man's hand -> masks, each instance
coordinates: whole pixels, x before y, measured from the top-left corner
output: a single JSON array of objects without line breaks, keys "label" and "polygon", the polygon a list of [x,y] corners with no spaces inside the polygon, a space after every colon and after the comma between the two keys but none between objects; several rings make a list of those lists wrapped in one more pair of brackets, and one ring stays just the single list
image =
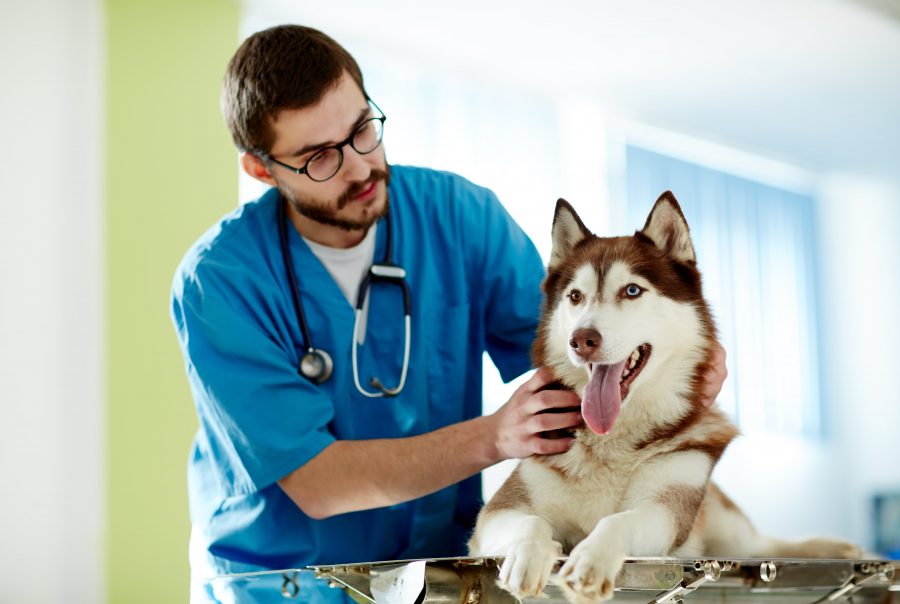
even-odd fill
[{"label": "man's hand", "polygon": [[535,454],[551,454],[562,453],[569,449],[574,441],[572,437],[554,438],[543,438],[540,433],[553,430],[574,428],[580,426],[582,422],[580,411],[576,410],[541,413],[546,410],[559,410],[567,408],[576,408],[580,406],[580,398],[576,393],[568,390],[540,390],[554,381],[549,369],[541,368],[526,382],[519,387],[506,404],[490,416],[494,426],[497,459],[525,458]]},{"label": "man's hand", "polygon": [[703,377],[703,383],[701,389],[701,401],[705,407],[709,407],[714,403],[722,388],[728,373],[726,365],[726,354],[725,350],[718,341],[715,341],[710,361],[710,365]]}]

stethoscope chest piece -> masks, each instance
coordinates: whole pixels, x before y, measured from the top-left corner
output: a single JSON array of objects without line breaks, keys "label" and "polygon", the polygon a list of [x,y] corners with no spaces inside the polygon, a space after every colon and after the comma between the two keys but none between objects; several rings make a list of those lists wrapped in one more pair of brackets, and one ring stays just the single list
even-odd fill
[{"label": "stethoscope chest piece", "polygon": [[300,367],[300,374],[316,384],[321,384],[328,380],[331,376],[333,371],[333,362],[331,356],[323,350],[319,349],[311,349],[301,358]]}]

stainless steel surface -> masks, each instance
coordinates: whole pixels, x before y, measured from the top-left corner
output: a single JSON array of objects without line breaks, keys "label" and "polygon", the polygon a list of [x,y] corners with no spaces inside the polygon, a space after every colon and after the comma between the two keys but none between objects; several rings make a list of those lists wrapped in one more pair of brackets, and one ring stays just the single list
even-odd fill
[{"label": "stainless steel surface", "polygon": [[[668,604],[683,601],[733,603],[753,602],[780,603],[818,603],[853,600],[854,604],[900,602],[900,562],[877,560],[738,559],[713,558],[695,559],[657,558],[627,559],[617,580],[614,601]],[[273,593],[303,601],[302,593],[297,593],[297,577],[315,578],[347,592],[358,602],[377,604],[512,604],[517,600],[495,585],[500,558],[448,558],[420,560],[373,562],[348,565],[324,566],[217,577],[214,582],[239,582],[243,585],[269,580]],[[566,602],[559,587],[551,583],[541,598],[525,598],[527,604],[552,604]]]}]

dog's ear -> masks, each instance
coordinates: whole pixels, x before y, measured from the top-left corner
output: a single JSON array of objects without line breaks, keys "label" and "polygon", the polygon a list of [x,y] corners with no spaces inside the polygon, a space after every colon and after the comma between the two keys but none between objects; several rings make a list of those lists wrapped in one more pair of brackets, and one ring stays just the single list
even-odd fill
[{"label": "dog's ear", "polygon": [[572,206],[564,199],[560,198],[557,202],[552,227],[552,248],[549,268],[552,269],[560,264],[571,252],[578,243],[592,234],[584,225]]},{"label": "dog's ear", "polygon": [[680,207],[674,196],[670,191],[666,191],[659,197],[654,206],[641,233],[653,241],[656,246],[678,262],[692,265],[696,263],[696,257],[688,226]]}]

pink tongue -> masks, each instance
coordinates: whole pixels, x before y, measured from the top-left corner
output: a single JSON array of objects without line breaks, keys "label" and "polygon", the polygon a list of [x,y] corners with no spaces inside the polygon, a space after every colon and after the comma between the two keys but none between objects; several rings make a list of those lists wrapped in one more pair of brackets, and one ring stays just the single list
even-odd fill
[{"label": "pink tongue", "polygon": [[601,435],[609,432],[620,411],[621,403],[621,396],[620,381],[626,360],[613,365],[594,365],[590,380],[583,393],[582,400],[582,415],[589,428],[594,432]]}]

